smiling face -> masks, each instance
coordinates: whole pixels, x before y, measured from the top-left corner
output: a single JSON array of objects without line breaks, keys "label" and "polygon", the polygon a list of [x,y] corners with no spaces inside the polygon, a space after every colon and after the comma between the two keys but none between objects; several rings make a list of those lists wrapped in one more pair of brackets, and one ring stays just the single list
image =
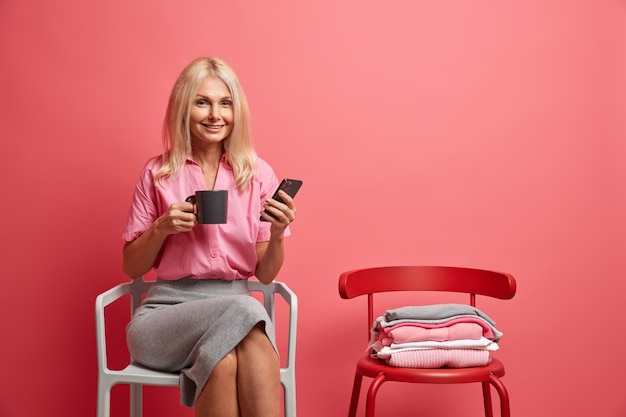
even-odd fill
[{"label": "smiling face", "polygon": [[222,141],[228,137],[232,131],[234,120],[233,99],[230,91],[226,84],[220,79],[215,77],[208,77],[202,82],[191,107],[190,116],[190,128],[193,144],[195,148],[200,148],[210,147],[220,144],[222,147]]}]

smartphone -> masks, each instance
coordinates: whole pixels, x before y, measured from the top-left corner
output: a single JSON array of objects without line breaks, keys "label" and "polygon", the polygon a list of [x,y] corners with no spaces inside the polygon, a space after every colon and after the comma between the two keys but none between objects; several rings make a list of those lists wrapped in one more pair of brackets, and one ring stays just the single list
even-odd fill
[{"label": "smartphone", "polygon": [[[282,190],[286,192],[290,197],[294,198],[301,186],[303,182],[301,180],[286,178],[282,180],[277,189],[272,197],[275,200],[284,203],[278,194],[278,191]],[[263,221],[268,221],[261,217],[260,220]],[[274,217],[271,213],[270,216]]]}]

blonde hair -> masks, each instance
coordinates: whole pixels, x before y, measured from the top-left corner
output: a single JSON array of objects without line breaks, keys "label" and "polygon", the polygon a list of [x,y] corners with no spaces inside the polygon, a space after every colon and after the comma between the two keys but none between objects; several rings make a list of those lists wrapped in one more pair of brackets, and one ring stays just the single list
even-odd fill
[{"label": "blonde hair", "polygon": [[163,167],[156,173],[155,183],[166,177],[177,175],[181,170],[187,158],[192,153],[192,140],[190,130],[190,109],[202,82],[209,77],[216,77],[223,81],[229,89],[232,97],[234,116],[234,124],[231,133],[224,141],[224,152],[228,163],[233,170],[235,181],[239,189],[245,189],[250,183],[256,169],[257,157],[251,142],[249,130],[249,111],[247,101],[239,81],[233,70],[221,59],[214,57],[204,57],[193,60],[180,74],[171,92],[163,126]]}]

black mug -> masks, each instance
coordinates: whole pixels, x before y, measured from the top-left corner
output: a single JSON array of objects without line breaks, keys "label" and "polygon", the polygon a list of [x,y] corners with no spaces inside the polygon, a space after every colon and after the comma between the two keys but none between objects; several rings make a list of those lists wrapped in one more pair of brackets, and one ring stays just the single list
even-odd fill
[{"label": "black mug", "polygon": [[199,190],[193,195],[187,197],[186,201],[190,202],[196,206],[196,210],[195,212],[199,224],[223,224],[227,223],[228,200],[228,190]]}]

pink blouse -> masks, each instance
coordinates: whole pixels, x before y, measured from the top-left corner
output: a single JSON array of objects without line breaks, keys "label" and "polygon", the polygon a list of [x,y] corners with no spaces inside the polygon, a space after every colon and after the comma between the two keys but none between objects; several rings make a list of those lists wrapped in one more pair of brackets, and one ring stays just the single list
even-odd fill
[{"label": "pink blouse", "polygon": [[[154,265],[158,277],[169,280],[179,279],[183,277],[230,280],[245,279],[254,275],[257,261],[255,243],[270,240],[270,222],[260,222],[260,214],[264,201],[272,196],[278,185],[278,180],[272,168],[265,161],[258,159],[257,170],[248,188],[242,192],[236,186],[232,170],[223,157],[218,172],[214,189],[224,189],[229,191],[227,224],[197,224],[192,231],[169,235],[166,239]],[[161,157],[156,157],[147,163],[137,183],[130,207],[125,231],[122,237],[127,241],[133,241],[148,229],[160,215],[167,211],[172,204],[182,202],[196,191],[206,189],[205,181],[200,166],[189,157],[179,175],[162,179],[161,183],[155,185],[154,177],[162,165]],[[285,236],[289,236],[289,229],[285,229]]]}]

